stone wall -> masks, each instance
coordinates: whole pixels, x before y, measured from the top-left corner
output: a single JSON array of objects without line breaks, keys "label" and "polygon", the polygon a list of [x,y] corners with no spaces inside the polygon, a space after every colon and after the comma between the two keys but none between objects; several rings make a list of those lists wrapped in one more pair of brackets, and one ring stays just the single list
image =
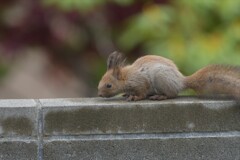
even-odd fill
[{"label": "stone wall", "polygon": [[156,160],[176,159],[177,160],[185,159],[204,160],[223,159],[225,160],[240,159],[240,102],[228,99],[211,99],[191,97],[181,97],[173,100],[157,101],[149,101],[127,102],[118,98],[105,99],[101,98],[56,99],[0,100],[0,160],[24,160],[28,159],[39,160],[96,160],[112,160],[116,159],[125,160],[139,160],[143,159]]}]

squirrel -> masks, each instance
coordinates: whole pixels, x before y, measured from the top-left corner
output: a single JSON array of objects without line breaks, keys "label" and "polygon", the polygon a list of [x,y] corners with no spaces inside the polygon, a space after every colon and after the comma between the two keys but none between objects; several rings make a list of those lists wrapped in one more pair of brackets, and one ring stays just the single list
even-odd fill
[{"label": "squirrel", "polygon": [[98,87],[98,95],[101,97],[111,97],[121,93],[125,93],[126,100],[131,101],[136,101],[145,99],[156,100],[162,100],[169,99],[177,97],[179,92],[188,89],[192,89],[200,94],[223,94],[230,95],[236,97],[240,97],[240,67],[220,65],[210,65],[199,70],[193,74],[189,76],[185,76],[180,72],[175,64],[169,59],[160,56],[154,55],[148,55],[138,58],[135,62],[130,65],[126,65],[122,54],[115,51],[109,55],[107,62],[107,70],[100,81]]}]

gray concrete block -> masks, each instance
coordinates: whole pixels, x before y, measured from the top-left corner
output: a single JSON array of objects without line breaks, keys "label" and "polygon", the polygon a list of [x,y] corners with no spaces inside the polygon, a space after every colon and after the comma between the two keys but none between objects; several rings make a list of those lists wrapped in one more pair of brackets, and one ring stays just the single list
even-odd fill
[{"label": "gray concrete block", "polygon": [[91,160],[95,159],[100,160],[155,160],[214,160],[235,160],[240,159],[240,137],[227,137],[223,138],[217,137],[209,137],[207,138],[190,138],[156,139],[139,139],[105,140],[81,140],[49,141],[44,143],[44,159],[53,160],[64,160],[68,159],[75,160]]},{"label": "gray concrete block", "polygon": [[37,145],[35,142],[31,141],[25,141],[27,142],[21,141],[1,141],[0,144],[0,159],[3,160],[37,160]]},{"label": "gray concrete block", "polygon": [[44,130],[45,136],[58,135],[100,134],[139,133],[158,133],[181,132],[198,132],[215,131],[213,132],[222,131],[240,131],[240,107],[239,102],[232,100],[222,100],[202,99],[181,97],[177,99],[161,101],[147,101],[129,102],[119,99],[72,99],[46,100],[40,100],[43,106]]},{"label": "gray concrete block", "polygon": [[37,115],[38,111],[36,106],[37,106],[36,102],[33,100],[0,100],[0,136],[1,138],[5,137],[24,136],[36,136],[37,134]]},{"label": "gray concrete block", "polygon": [[45,159],[59,159],[78,159],[97,159],[101,160],[116,159],[124,160],[133,159],[147,159],[151,160],[168,159],[227,159],[240,159],[240,105],[239,101],[223,99],[201,99],[195,98],[181,97],[177,99],[162,101],[150,101],[128,102],[118,98],[105,99],[95,98],[63,99],[27,100],[0,100],[0,159],[11,159],[15,160],[36,159],[40,160]]}]

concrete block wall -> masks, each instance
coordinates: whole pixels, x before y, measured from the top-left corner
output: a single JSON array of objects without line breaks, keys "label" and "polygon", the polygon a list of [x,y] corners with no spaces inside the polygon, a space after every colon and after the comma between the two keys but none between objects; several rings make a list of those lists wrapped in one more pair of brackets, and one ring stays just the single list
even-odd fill
[{"label": "concrete block wall", "polygon": [[0,100],[0,160],[7,160],[94,160],[140,160],[144,159],[149,160],[174,159],[179,160],[183,159],[206,160],[220,159],[227,160],[236,160],[240,159],[240,102],[228,99],[211,99],[191,97],[180,97],[176,99],[161,101],[149,101],[127,102],[118,98],[105,99],[101,98],[56,99]]}]

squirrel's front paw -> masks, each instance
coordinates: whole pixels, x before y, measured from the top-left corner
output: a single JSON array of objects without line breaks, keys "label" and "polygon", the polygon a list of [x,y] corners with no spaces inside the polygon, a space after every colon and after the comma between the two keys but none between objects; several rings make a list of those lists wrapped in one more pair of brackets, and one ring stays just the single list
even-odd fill
[{"label": "squirrel's front paw", "polygon": [[139,96],[129,95],[126,100],[129,101],[136,101],[144,99],[143,97]]}]

